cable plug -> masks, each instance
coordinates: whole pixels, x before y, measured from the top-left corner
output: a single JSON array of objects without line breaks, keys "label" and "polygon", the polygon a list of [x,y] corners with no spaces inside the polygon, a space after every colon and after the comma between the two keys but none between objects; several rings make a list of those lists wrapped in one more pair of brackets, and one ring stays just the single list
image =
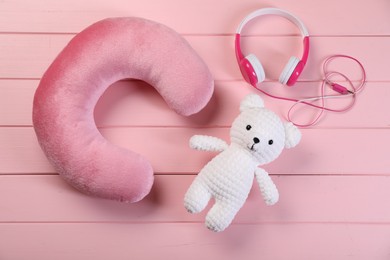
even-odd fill
[{"label": "cable plug", "polygon": [[330,84],[333,90],[343,95],[349,94],[353,94],[355,93],[349,90],[345,87],[339,84],[335,83],[332,83]]}]

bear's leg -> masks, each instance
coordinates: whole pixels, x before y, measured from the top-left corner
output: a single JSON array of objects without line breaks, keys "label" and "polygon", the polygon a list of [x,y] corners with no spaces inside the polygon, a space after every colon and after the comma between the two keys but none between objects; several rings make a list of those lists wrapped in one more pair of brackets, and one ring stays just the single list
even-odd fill
[{"label": "bear's leg", "polygon": [[245,200],[241,202],[237,203],[237,202],[233,204],[234,203],[218,200],[216,200],[216,202],[212,208],[211,208],[206,217],[206,227],[211,230],[217,232],[223,231],[223,230],[229,226],[240,208],[241,208]]},{"label": "bear's leg", "polygon": [[202,181],[198,178],[195,178],[195,179],[188,190],[184,198],[184,205],[188,212],[193,213],[198,213],[204,209],[207,205],[211,197],[211,195],[209,191]]}]

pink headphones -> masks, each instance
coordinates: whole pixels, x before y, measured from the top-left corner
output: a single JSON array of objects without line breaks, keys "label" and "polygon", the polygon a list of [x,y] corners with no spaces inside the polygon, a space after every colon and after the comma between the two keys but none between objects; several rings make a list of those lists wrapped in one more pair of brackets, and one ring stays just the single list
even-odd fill
[{"label": "pink headphones", "polygon": [[242,74],[245,80],[253,86],[265,80],[265,72],[259,60],[254,54],[250,54],[244,57],[243,53],[242,53],[240,44],[241,32],[244,26],[251,20],[257,17],[265,15],[279,15],[289,20],[299,28],[303,37],[303,54],[301,59],[294,56],[291,57],[282,72],[279,78],[279,82],[289,86],[293,86],[304,68],[308,58],[309,50],[309,35],[307,30],[303,23],[294,15],[286,11],[275,8],[263,8],[255,11],[246,16],[239,26],[236,32],[235,45],[235,51],[237,60]]}]

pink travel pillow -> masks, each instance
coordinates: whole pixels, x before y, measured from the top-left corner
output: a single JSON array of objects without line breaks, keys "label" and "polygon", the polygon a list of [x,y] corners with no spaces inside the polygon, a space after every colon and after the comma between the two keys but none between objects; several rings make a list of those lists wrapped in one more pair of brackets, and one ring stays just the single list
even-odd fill
[{"label": "pink travel pillow", "polygon": [[[135,152],[114,145],[102,137],[96,126],[93,115],[95,106],[103,93],[110,85],[117,81],[130,78],[145,81],[156,89],[171,109],[181,115],[188,116],[201,110],[211,98],[214,87],[212,76],[204,62],[180,35],[168,27],[145,19],[129,18],[111,18],[97,22],[75,36],[54,61],[43,76],[34,97],[33,112],[33,124],[39,142],[48,159],[61,176],[74,187],[87,194],[104,198],[128,202],[137,202],[149,193],[154,180],[152,167],[146,158]],[[133,113],[143,113],[135,108]]]}]

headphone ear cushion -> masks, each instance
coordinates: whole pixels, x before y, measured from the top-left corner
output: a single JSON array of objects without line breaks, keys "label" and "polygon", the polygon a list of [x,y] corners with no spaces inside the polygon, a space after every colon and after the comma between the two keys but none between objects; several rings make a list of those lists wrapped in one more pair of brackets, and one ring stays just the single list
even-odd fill
[{"label": "headphone ear cushion", "polygon": [[289,59],[289,60],[282,72],[279,78],[279,82],[286,85],[290,78],[298,64],[300,60],[297,57],[293,56]]},{"label": "headphone ear cushion", "polygon": [[259,59],[253,54],[249,54],[246,58],[251,64],[253,69],[257,76],[257,83],[260,83],[264,81],[265,79],[265,74],[264,69]]},{"label": "headphone ear cushion", "polygon": [[254,86],[255,85],[265,80],[265,75],[263,67],[260,62],[254,54],[250,54],[240,61],[240,69],[245,80]]}]

